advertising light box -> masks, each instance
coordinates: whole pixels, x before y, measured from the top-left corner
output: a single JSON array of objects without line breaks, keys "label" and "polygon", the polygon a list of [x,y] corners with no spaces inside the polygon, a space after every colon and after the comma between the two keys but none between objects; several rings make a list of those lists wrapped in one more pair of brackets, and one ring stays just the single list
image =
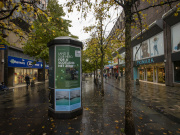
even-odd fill
[{"label": "advertising light box", "polygon": [[67,46],[60,45],[61,46],[56,45],[58,46],[55,46],[55,89],[55,110],[58,111],[70,111],[81,107],[81,62],[81,47]]}]

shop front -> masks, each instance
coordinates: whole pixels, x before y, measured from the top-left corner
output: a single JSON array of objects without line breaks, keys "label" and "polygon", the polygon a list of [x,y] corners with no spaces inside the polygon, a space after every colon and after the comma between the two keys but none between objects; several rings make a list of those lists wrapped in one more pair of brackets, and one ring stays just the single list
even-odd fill
[{"label": "shop front", "polygon": [[[42,69],[43,67],[43,63],[41,62],[37,62],[34,64],[32,60],[25,59],[21,58],[14,57],[12,56],[8,56],[8,71],[9,73],[8,78],[9,84],[13,86],[19,84],[25,83],[25,78],[26,74],[28,74],[30,78],[34,80],[34,81],[38,81],[38,70]],[[48,79],[48,65],[46,65],[45,74],[45,79]]]},{"label": "shop front", "polygon": [[146,59],[134,62],[134,68],[135,68],[139,69],[137,70],[137,74],[136,75],[139,80],[151,82],[158,83],[163,83],[164,85],[165,81],[165,63],[163,61],[163,56],[161,56],[159,57]]},{"label": "shop front", "polygon": [[148,82],[163,83],[164,85],[165,81],[165,64],[163,63],[153,63],[155,64],[140,65],[138,68],[138,74],[139,80],[148,81]]}]

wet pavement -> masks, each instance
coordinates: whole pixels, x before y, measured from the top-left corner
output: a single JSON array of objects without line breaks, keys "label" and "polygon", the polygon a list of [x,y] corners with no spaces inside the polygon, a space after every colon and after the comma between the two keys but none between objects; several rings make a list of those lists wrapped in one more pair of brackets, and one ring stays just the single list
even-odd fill
[{"label": "wet pavement", "polygon": [[[124,85],[123,78],[119,81],[112,79],[106,80],[105,85],[105,93],[104,97],[101,96],[98,87],[94,86],[93,77],[91,78],[85,78],[85,81],[82,82],[82,90],[83,113],[82,115],[68,120],[63,120],[55,119],[48,117],[48,105],[49,107],[48,98],[49,91],[48,88],[48,83],[42,84],[36,84],[35,87],[29,87],[28,91],[25,87],[20,87],[12,89],[6,92],[0,92],[0,134],[5,135],[79,135],[102,135],[100,134],[109,135],[119,135],[123,133],[124,123],[124,93],[123,89]],[[167,134],[172,135],[176,135],[180,134],[180,123],[174,120],[174,118],[179,118],[178,115],[174,115],[170,114],[166,115],[163,112],[170,107],[174,108],[174,105],[179,105],[180,99],[178,102],[180,95],[172,93],[173,92],[178,93],[178,89],[168,92],[168,88],[162,86],[158,86],[150,85],[145,83],[141,83],[140,86],[134,86],[133,99],[133,104],[136,133],[140,135],[146,135],[150,134],[161,135]],[[161,112],[156,108],[160,107],[166,107],[166,104],[168,107]],[[176,102],[170,99],[175,97]],[[155,109],[154,104],[158,105]],[[172,120],[170,116],[174,116]],[[176,107],[175,110],[178,110]],[[176,114],[176,111],[173,113]]]},{"label": "wet pavement", "polygon": [[[148,106],[163,114],[176,122],[180,123],[180,87],[172,87],[166,86],[163,84],[154,84],[150,82],[149,83],[141,81],[140,80],[140,85],[136,85],[135,82],[131,85],[133,85],[133,97],[137,100],[143,101]],[[118,81],[113,78],[108,79],[105,83],[106,83],[122,91],[125,91],[125,79],[124,77],[119,80]]]}]

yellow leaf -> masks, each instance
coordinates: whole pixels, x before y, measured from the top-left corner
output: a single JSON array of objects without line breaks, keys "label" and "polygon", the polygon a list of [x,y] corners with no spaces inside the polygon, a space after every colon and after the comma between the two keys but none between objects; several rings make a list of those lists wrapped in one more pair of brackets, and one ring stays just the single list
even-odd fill
[{"label": "yellow leaf", "polygon": [[4,6],[3,2],[0,1],[0,8],[3,8]]},{"label": "yellow leaf", "polygon": [[63,24],[63,19],[61,17],[61,21]]},{"label": "yellow leaf", "polygon": [[178,16],[178,15],[177,11],[175,14],[174,12],[174,16]]},{"label": "yellow leaf", "polygon": [[86,107],[85,110],[89,110],[90,109]]},{"label": "yellow leaf", "polygon": [[43,130],[45,127],[46,126],[42,126]]},{"label": "yellow leaf", "polygon": [[117,127],[116,125],[116,129],[119,129],[118,125]]},{"label": "yellow leaf", "polygon": [[31,25],[31,28],[34,29],[34,27],[35,26]]},{"label": "yellow leaf", "polygon": [[138,132],[141,132],[141,129],[138,129]]},{"label": "yellow leaf", "polygon": [[138,118],[142,120],[144,118],[140,117]]}]

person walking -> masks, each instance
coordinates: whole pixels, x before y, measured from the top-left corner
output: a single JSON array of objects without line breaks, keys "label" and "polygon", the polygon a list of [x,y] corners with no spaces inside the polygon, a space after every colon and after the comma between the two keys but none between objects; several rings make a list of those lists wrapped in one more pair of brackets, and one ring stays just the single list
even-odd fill
[{"label": "person walking", "polygon": [[118,73],[116,71],[115,75],[116,81],[118,77]]},{"label": "person walking", "polygon": [[30,84],[30,76],[29,78],[28,74],[26,74],[25,79],[27,87],[27,89]]}]

